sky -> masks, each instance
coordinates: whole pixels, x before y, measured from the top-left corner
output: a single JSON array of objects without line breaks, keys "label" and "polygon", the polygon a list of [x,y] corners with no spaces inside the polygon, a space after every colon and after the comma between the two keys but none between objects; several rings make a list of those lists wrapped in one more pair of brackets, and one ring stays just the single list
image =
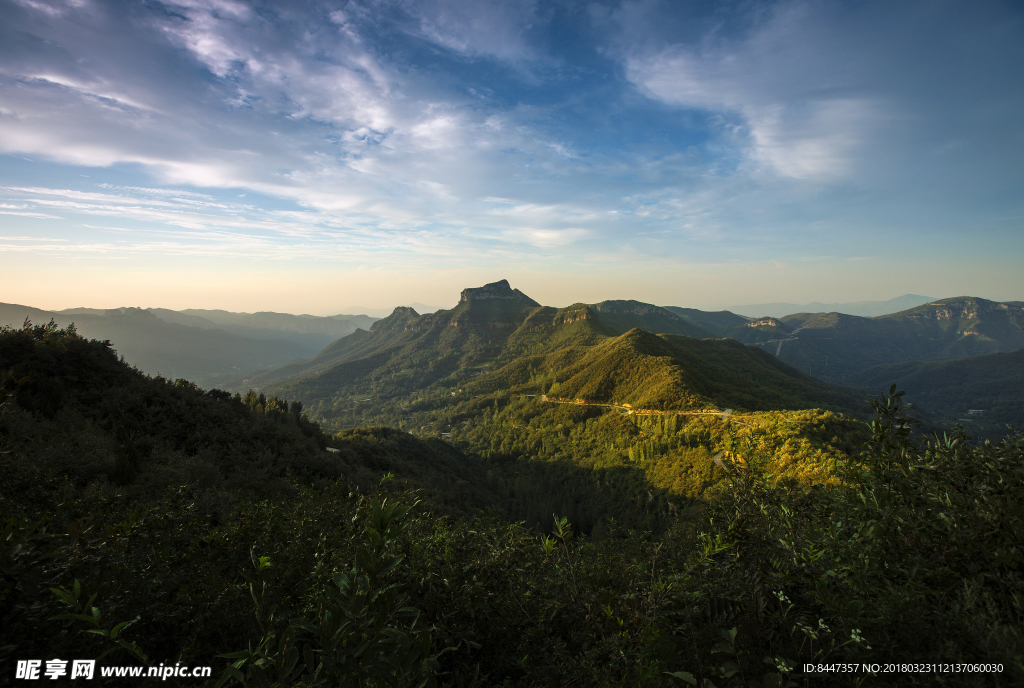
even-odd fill
[{"label": "sky", "polygon": [[416,302],[452,307],[461,289],[505,278],[542,304],[558,306],[616,298],[705,309],[739,303],[884,300],[909,292],[940,298],[966,294],[999,300],[1024,299],[1024,4],[986,1],[777,2],[356,0],[331,2],[0,0],[0,301],[44,308],[142,306],[333,314],[354,303],[376,308]]}]

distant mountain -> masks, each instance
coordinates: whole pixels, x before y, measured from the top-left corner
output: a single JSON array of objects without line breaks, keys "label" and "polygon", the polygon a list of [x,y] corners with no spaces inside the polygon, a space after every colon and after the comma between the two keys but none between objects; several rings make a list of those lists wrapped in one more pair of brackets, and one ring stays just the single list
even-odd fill
[{"label": "distant mountain", "polygon": [[[636,301],[605,301],[594,305],[577,304],[561,309],[543,307],[504,280],[480,287],[463,290],[459,306],[422,316],[410,307],[397,307],[389,317],[375,323],[368,332],[357,332],[333,343],[308,360],[256,375],[246,383],[260,385],[284,378],[318,373],[332,367],[415,341],[418,347],[437,346],[443,351],[456,351],[461,346],[480,347],[485,339],[489,343],[480,350],[492,355],[534,352],[540,347],[556,346],[577,335],[589,341],[590,335],[581,334],[585,327],[564,328],[577,321],[587,321],[603,336],[613,336],[637,327],[652,333],[679,334],[697,338],[712,337],[713,333],[691,323],[667,309]],[[393,354],[402,356],[413,355],[410,351],[396,349]],[[556,338],[549,342],[540,332],[549,334]],[[473,328],[486,328],[479,333]]]},{"label": "distant mountain", "polygon": [[826,303],[814,302],[809,304],[773,303],[742,305],[729,307],[732,312],[752,317],[770,316],[780,318],[790,314],[816,312],[834,312],[865,317],[874,317],[902,311],[935,301],[932,297],[909,294],[885,301],[865,301],[846,303]]},{"label": "distant mountain", "polygon": [[270,392],[311,401],[345,395],[369,395],[385,399],[431,389],[466,386],[466,393],[489,393],[499,390],[521,393],[542,392],[603,402],[613,401],[679,410],[718,404],[751,410],[818,406],[850,409],[859,406],[856,397],[798,372],[760,350],[733,341],[707,338],[711,333],[667,309],[634,301],[608,301],[593,305],[579,304],[560,309],[541,306],[503,281],[464,291],[458,307],[422,316],[410,308],[399,308],[369,329],[342,338],[311,359],[257,375],[249,382]]},{"label": "distant mountain", "polygon": [[1004,435],[1006,423],[1024,429],[1024,349],[1014,351],[945,361],[922,362],[916,361],[873,367],[849,377],[849,384],[869,389],[876,392],[886,390],[892,384],[907,392],[907,400],[926,416],[948,426],[959,422],[972,434]]},{"label": "distant mountain", "polygon": [[708,312],[696,309],[668,306],[665,309],[689,322],[710,332],[717,337],[731,337],[738,329],[746,325],[751,319],[729,311]]},{"label": "distant mountain", "polygon": [[713,332],[697,324],[690,319],[677,313],[672,310],[636,301],[610,300],[591,306],[603,324],[623,332],[635,328],[655,333],[678,334],[696,338],[714,337]]},{"label": "distant mountain", "polygon": [[[393,311],[393,308],[386,308],[359,306],[347,306],[341,310],[350,313],[356,313],[368,315],[377,319],[385,317]],[[431,313],[441,309],[439,306],[430,306],[419,302],[416,302],[402,305],[405,307],[411,308],[422,314]],[[334,317],[344,318],[351,317],[342,315]]]},{"label": "distant mountain", "polygon": [[285,339],[299,344],[306,348],[302,355],[309,356],[338,338],[351,333],[358,329],[368,329],[378,318],[362,315],[339,315],[326,317],[268,312],[246,313],[237,313],[220,310],[187,309],[180,311],[164,309],[147,309],[164,321],[206,329],[218,329],[252,339]]},{"label": "distant mountain", "polygon": [[43,324],[52,319],[61,327],[74,323],[80,335],[89,339],[110,340],[113,346],[130,364],[151,375],[161,374],[170,378],[185,378],[206,386],[215,386],[228,377],[237,376],[255,369],[279,366],[302,355],[310,355],[309,348],[295,342],[281,339],[255,339],[224,331],[169,322],[159,318],[153,312],[136,308],[126,308],[106,310],[73,309],[69,312],[53,312],[12,304],[0,304],[0,324],[19,328],[26,317],[36,324]]},{"label": "distant mountain", "polygon": [[789,315],[779,319],[765,318],[747,324],[748,332],[737,338],[757,345],[804,372],[825,380],[844,384],[856,374],[874,366],[912,361],[926,361],[960,358],[1015,350],[1024,346],[1024,307],[1010,303],[998,303],[974,297],[958,297],[938,301],[893,314],[871,318],[834,313],[802,313]]},{"label": "distant mountain", "polygon": [[[422,315],[408,307],[397,307],[390,316],[373,324],[368,332],[358,331],[333,343],[311,359],[254,376],[247,384],[265,385],[276,380],[317,375],[318,381],[315,386],[318,396],[329,393],[336,377],[341,381],[352,377],[351,370],[390,363],[386,368],[399,374],[406,388],[414,384],[429,384],[466,365],[495,358],[509,344],[518,348],[528,347],[529,336],[519,331],[521,324],[529,320],[528,333],[542,326],[540,322],[555,313],[556,309],[546,309],[503,280],[483,287],[463,290],[459,304],[455,308]],[[362,363],[341,370],[337,366],[364,359]],[[582,316],[597,319],[589,310]]]}]

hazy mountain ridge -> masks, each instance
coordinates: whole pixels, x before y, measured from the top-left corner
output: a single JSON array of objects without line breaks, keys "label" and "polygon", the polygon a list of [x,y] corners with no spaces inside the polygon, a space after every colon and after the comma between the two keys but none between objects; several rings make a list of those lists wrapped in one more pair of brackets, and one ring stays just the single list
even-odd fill
[{"label": "hazy mountain ridge", "polygon": [[[132,364],[148,374],[187,378],[206,386],[226,385],[255,370],[278,367],[296,359],[314,355],[328,343],[374,320],[365,316],[323,317],[268,313],[247,314],[218,311],[123,308],[113,309],[72,308],[59,311],[50,311],[14,304],[0,304],[0,324],[19,328],[26,318],[38,325],[52,320],[62,327],[74,323],[81,334],[89,339],[110,340],[114,348]],[[218,322],[199,314],[204,314],[222,321]]]},{"label": "hazy mountain ridge", "polygon": [[284,338],[321,349],[329,343],[358,329],[368,329],[378,318],[362,315],[311,316],[306,314],[296,315],[272,312],[238,313],[220,310],[186,309],[178,312],[165,309],[149,309],[165,321],[207,328],[214,328],[255,338]]},{"label": "hazy mountain ridge", "polygon": [[678,334],[696,338],[714,337],[713,332],[676,313],[672,310],[632,300],[608,300],[591,306],[605,325],[621,331],[627,331],[636,327],[655,333]]},{"label": "hazy mountain ridge", "polygon": [[830,303],[814,302],[806,304],[785,303],[781,302],[732,306],[729,311],[751,317],[770,316],[780,318],[789,314],[805,312],[837,312],[865,317],[873,317],[902,311],[937,300],[932,297],[910,294],[883,301],[864,301],[844,303]]},{"label": "hazy mountain ridge", "polygon": [[713,312],[673,306],[666,306],[665,309],[689,322],[710,332],[719,337],[731,336],[732,332],[748,323],[750,318],[740,315],[728,310]]},{"label": "hazy mountain ridge", "polygon": [[106,340],[131,364],[150,375],[160,374],[172,378],[186,378],[208,386],[215,386],[232,375],[238,375],[254,369],[279,366],[309,351],[297,343],[279,339],[254,339],[216,329],[207,329],[166,322],[147,310],[131,308],[110,310],[97,314],[80,309],[73,313],[58,313],[9,304],[0,304],[0,323],[19,328],[26,317],[36,324],[52,321],[63,327],[73,323],[81,335],[89,339]]}]

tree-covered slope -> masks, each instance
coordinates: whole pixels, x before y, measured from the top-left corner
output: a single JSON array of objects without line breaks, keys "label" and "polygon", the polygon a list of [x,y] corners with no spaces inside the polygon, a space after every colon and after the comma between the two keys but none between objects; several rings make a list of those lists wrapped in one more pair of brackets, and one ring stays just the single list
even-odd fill
[{"label": "tree-covered slope", "polygon": [[607,339],[590,347],[574,347],[514,361],[470,389],[507,389],[522,393],[545,391],[552,397],[601,403],[629,404],[634,407],[658,410],[690,410],[712,407],[760,410],[791,408],[828,407],[855,410],[863,403],[854,395],[803,375],[764,352],[729,339],[698,340],[676,335],[657,336],[635,328],[621,336]]},{"label": "tree-covered slope", "polygon": [[[356,430],[330,437],[306,418],[302,404],[250,392],[244,396],[215,390],[205,393],[190,381],[148,377],[124,363],[106,343],[86,340],[70,329],[41,326],[0,332],[0,369],[23,381],[17,391],[18,406],[26,412],[9,416],[6,427],[14,447],[32,457],[30,475],[65,475],[81,486],[95,480],[110,482],[137,494],[153,496],[172,486],[187,490],[210,509],[217,509],[227,493],[256,497],[289,494],[295,480],[313,482],[345,476],[372,485],[387,471],[415,480],[428,491],[473,477],[476,488],[483,485],[481,468],[443,442],[421,440],[393,430]],[[32,492],[17,489],[10,475],[1,500],[21,500]],[[451,503],[481,507],[494,504],[493,498],[477,494]]]}]

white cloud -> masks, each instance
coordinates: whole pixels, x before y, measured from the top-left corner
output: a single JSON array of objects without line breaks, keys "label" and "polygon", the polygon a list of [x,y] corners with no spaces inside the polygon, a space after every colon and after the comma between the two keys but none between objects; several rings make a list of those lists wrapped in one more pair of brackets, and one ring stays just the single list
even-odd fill
[{"label": "white cloud", "polygon": [[[1012,194],[1007,183],[1021,167],[1024,142],[1013,131],[1009,113],[1024,106],[1019,70],[1009,67],[1024,60],[1024,23],[1018,10],[1000,2],[869,2],[852,4],[785,0],[769,5],[756,5],[707,26],[698,38],[676,43],[649,25],[648,33],[659,39],[643,39],[641,27],[628,26],[628,40],[620,40],[616,48],[629,78],[644,95],[664,103],[710,116],[720,143],[742,152],[739,174],[773,176],[794,181],[791,192],[821,181],[835,188],[855,188],[876,194],[876,207],[882,200],[936,207],[953,196],[968,194],[975,197]],[[627,7],[652,5],[626,2]]]},{"label": "white cloud", "polygon": [[484,0],[469,2],[458,0],[414,0],[403,3],[405,9],[417,19],[421,35],[439,45],[469,56],[484,56],[514,63],[537,58],[538,54],[528,39],[529,32],[543,22],[536,0]]},{"label": "white cloud", "polygon": [[556,230],[531,228],[527,227],[508,231],[504,235],[512,241],[524,243],[541,248],[549,248],[566,246],[579,241],[587,236],[588,230],[580,228],[571,228]]},{"label": "white cloud", "polygon": [[[891,208],[875,201],[909,188],[969,190],[997,174],[931,187],[916,178],[965,176],[963,162],[997,160],[1004,190],[1013,183],[1012,140],[990,156],[976,156],[980,132],[1006,132],[1005,127],[947,125],[1021,111],[985,92],[971,99],[960,86],[940,85],[958,97],[909,98],[941,81],[921,66],[902,81],[890,75],[910,59],[902,20],[881,4],[858,6],[839,19],[834,5],[785,1],[729,30],[709,24],[681,38],[659,27],[665,7],[648,1],[613,50],[606,41],[579,49],[581,67],[568,78],[547,84],[521,71],[562,68],[541,40],[553,10],[539,3],[347,3],[342,10],[304,3],[261,6],[182,0],[172,13],[152,13],[150,5],[90,5],[88,22],[38,11],[16,29],[33,41],[0,44],[0,151],[77,165],[129,169],[136,179],[103,188],[3,190],[13,213],[65,214],[95,224],[98,216],[139,223],[150,247],[157,226],[171,232],[166,242],[192,246],[203,238],[236,254],[331,255],[418,254],[440,260],[467,260],[466,256],[548,255],[564,248],[590,255],[663,255],[765,250],[785,237],[794,245],[826,232],[816,222],[857,235],[857,219]],[[621,59],[632,88],[612,69],[596,76],[589,51]],[[938,115],[944,117],[943,137],[934,137]],[[636,88],[659,103],[635,97]],[[261,236],[251,244],[233,237]]]},{"label": "white cloud", "polygon": [[748,161],[757,169],[766,169],[786,177],[832,181],[851,175],[857,157],[885,117],[883,105],[874,95],[864,93],[858,83],[851,83],[840,63],[853,56],[843,54],[843,45],[829,47],[831,27],[801,5],[780,8],[749,35],[713,40],[694,46],[676,45],[632,56],[626,59],[627,75],[646,95],[670,104],[724,113],[721,129],[738,144],[746,148]]}]

